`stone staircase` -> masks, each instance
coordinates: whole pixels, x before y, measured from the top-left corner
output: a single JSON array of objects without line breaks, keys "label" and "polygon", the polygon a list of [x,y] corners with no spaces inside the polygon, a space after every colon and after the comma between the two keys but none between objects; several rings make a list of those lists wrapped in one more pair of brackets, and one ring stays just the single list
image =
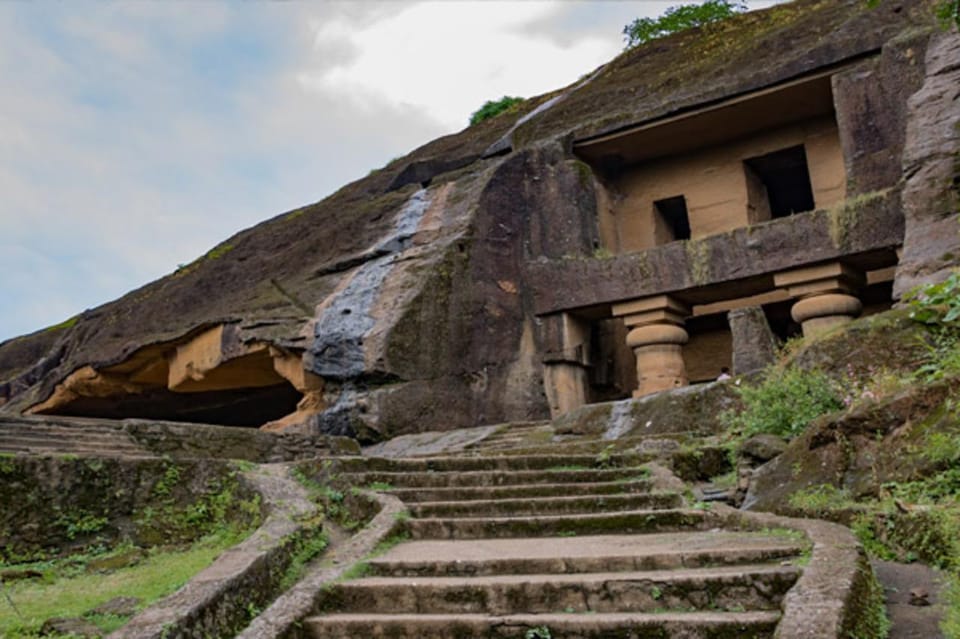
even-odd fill
[{"label": "stone staircase", "polygon": [[473,456],[408,459],[356,458],[344,461],[342,479],[353,486],[375,486],[405,501],[410,515],[401,528],[409,540],[366,562],[363,577],[335,584],[320,596],[315,615],[303,620],[304,635],[325,639],[361,637],[558,639],[565,638],[631,638],[718,639],[773,637],[781,615],[782,599],[801,575],[798,558],[807,550],[804,540],[775,531],[749,532],[716,529],[717,521],[706,508],[691,507],[681,492],[664,489],[643,464],[643,455],[605,456],[599,468],[597,455],[551,455]]}]

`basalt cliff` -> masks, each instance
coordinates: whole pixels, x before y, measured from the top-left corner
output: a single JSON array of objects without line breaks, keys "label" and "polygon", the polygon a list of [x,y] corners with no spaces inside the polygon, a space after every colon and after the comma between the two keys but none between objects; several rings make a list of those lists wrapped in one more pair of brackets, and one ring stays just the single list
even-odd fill
[{"label": "basalt cliff", "polygon": [[229,238],[190,265],[65,323],[0,344],[0,413],[166,420],[352,436],[367,444],[401,434],[556,417],[589,403],[641,395],[759,368],[769,361],[770,342],[798,333],[815,334],[858,316],[889,309],[913,286],[943,279],[960,255],[957,217],[960,170],[960,35],[937,27],[924,1],[888,0],[873,9],[860,0],[800,0],[677,34],[625,52],[574,85],[525,101],[512,110],[421,147],[316,203],[280,215]]}]

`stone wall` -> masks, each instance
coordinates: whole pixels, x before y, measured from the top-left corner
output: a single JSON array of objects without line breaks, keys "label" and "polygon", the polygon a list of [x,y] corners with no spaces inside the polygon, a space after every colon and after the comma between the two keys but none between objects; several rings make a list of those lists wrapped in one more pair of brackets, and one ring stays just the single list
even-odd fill
[{"label": "stone wall", "polygon": [[[98,545],[118,545],[126,540],[140,546],[188,542],[218,526],[233,522],[242,527],[250,526],[259,516],[259,507],[253,491],[234,475],[235,468],[230,463],[212,460],[186,460],[97,458],[13,456],[0,456],[0,559],[25,561],[59,555]],[[215,521],[212,500],[224,505],[223,520]]]}]

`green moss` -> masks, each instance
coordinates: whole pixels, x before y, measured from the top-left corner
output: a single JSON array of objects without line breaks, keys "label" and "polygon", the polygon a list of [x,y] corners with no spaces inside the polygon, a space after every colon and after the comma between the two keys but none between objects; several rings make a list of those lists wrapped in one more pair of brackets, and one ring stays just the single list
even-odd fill
[{"label": "green moss", "polygon": [[227,243],[223,243],[210,250],[203,258],[206,260],[215,260],[230,252],[235,247],[231,244]]},{"label": "green moss", "polygon": [[855,237],[854,231],[859,224],[860,217],[864,209],[887,196],[891,189],[886,189],[859,195],[845,200],[838,205],[827,211],[830,237],[835,248],[842,249],[847,249],[850,238]]},{"label": "green moss", "polygon": [[190,500],[177,499],[174,488],[179,481],[179,467],[169,464],[162,478],[155,483],[153,491],[158,502],[141,510],[135,518],[138,538],[149,545],[183,542],[221,530],[242,529],[251,529],[259,525],[261,514],[261,497],[257,494],[243,499],[240,494],[240,485],[235,473],[213,480],[208,493],[193,496]]},{"label": "green moss", "polygon": [[14,461],[15,455],[11,453],[0,453],[0,474],[13,474],[16,470],[16,465]]},{"label": "green moss", "polygon": [[593,182],[593,171],[588,164],[580,160],[574,160],[573,163],[577,173],[581,187],[585,189],[592,188]]},{"label": "green moss", "polygon": [[311,207],[301,207],[290,212],[284,215],[282,218],[283,221],[291,221],[296,219],[302,216]]},{"label": "green moss", "polygon": [[806,516],[821,517],[826,516],[833,510],[843,510],[856,505],[847,490],[840,489],[830,484],[818,484],[794,492],[789,498],[790,506],[802,511]]},{"label": "green moss", "polygon": [[44,331],[47,332],[51,332],[63,330],[68,329],[76,325],[79,320],[80,315],[76,315],[58,324],[47,327]]},{"label": "green moss", "polygon": [[710,262],[711,254],[709,244],[703,240],[687,240],[684,245],[687,257],[689,270],[692,280],[695,285],[704,285],[710,282],[711,277],[710,272]]},{"label": "green moss", "polygon": [[887,613],[883,589],[868,564],[861,567],[862,574],[862,583],[858,597],[858,608],[861,612],[856,617],[851,628],[845,636],[849,639],[884,639],[888,636],[891,625]]},{"label": "green moss", "polygon": [[322,554],[329,544],[328,536],[322,531],[322,516],[307,522],[301,522],[305,528],[296,536],[288,565],[280,582],[278,590],[282,592],[286,591],[301,579],[304,575],[310,562]]}]

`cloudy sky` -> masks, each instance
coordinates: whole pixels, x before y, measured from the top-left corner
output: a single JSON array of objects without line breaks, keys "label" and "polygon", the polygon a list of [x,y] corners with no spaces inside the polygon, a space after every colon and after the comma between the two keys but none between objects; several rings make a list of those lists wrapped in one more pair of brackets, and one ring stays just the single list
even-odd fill
[{"label": "cloudy sky", "polygon": [[[77,2],[1,2],[0,16],[0,340],[60,322],[186,264],[239,229],[323,197],[340,186],[438,136],[463,129],[471,112],[486,100],[508,94],[529,97],[566,85],[616,55],[622,49],[621,27],[637,16],[657,15],[677,0],[605,1],[443,2]],[[773,3],[754,0],[751,9]]]}]

